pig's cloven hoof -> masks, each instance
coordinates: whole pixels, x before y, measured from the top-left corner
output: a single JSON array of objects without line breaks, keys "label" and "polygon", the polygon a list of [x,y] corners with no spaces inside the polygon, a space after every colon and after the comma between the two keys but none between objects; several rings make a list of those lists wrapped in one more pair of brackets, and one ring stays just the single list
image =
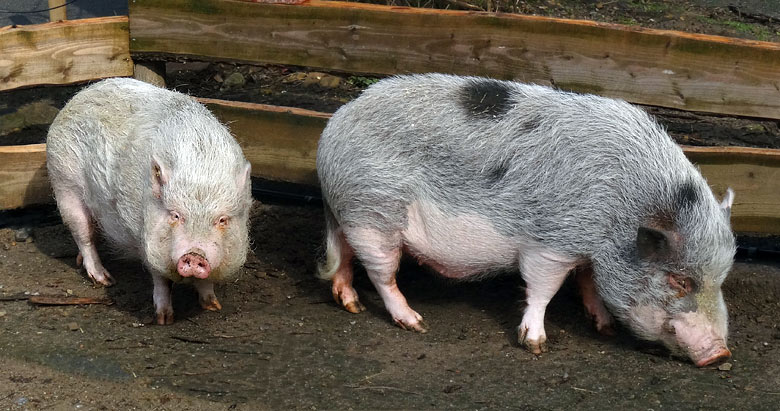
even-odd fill
[{"label": "pig's cloven hoof", "polygon": [[203,309],[211,311],[217,311],[223,309],[217,298],[213,294],[205,299],[200,299],[200,304]]},{"label": "pig's cloven hoof", "polygon": [[88,276],[96,286],[98,284],[107,287],[111,286],[115,284],[115,280],[113,278],[105,269],[101,269],[96,272],[87,272]]},{"label": "pig's cloven hoof", "polygon": [[518,343],[525,347],[530,352],[535,355],[540,355],[543,353],[548,352],[548,348],[544,336],[538,340],[527,339],[528,329],[521,326],[517,328],[518,336]]},{"label": "pig's cloven hoof", "polygon": [[346,303],[346,304],[343,305],[345,309],[351,313],[357,314],[358,313],[365,311],[366,307],[361,303],[357,300]]},{"label": "pig's cloven hoof", "polygon": [[162,312],[157,312],[156,315],[156,323],[159,325],[170,325],[174,323],[173,313],[172,309],[170,310],[166,310]]},{"label": "pig's cloven hoof", "polygon": [[399,326],[405,330],[414,331],[421,333],[426,333],[428,330],[428,325],[422,320],[422,316],[415,322],[405,322],[399,319],[394,319],[394,322]]},{"label": "pig's cloven hoof", "polygon": [[334,282],[332,290],[332,295],[337,304],[342,306],[351,313],[356,314],[365,311],[365,306],[359,302],[357,295],[353,288],[350,286]]}]

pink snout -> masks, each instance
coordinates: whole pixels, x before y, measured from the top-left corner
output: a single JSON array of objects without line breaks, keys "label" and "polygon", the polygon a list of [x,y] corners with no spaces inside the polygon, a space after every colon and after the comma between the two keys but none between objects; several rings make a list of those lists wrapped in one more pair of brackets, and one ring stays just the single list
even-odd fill
[{"label": "pink snout", "polygon": [[720,347],[716,347],[705,355],[700,358],[694,360],[697,367],[702,367],[716,363],[721,360],[731,357],[731,352],[724,346]]},{"label": "pink snout", "polygon": [[211,270],[209,262],[203,255],[196,252],[191,252],[183,255],[179,260],[177,264],[177,272],[183,277],[194,277],[200,279],[208,278]]}]

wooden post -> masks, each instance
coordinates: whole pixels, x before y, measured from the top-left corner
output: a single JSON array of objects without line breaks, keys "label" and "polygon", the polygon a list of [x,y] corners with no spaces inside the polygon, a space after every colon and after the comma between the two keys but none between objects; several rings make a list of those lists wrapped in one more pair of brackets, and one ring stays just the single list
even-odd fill
[{"label": "wooden post", "polygon": [[50,16],[50,21],[54,22],[67,19],[66,14],[66,8],[65,6],[66,0],[48,0],[48,4]]},{"label": "wooden post", "polygon": [[133,78],[143,81],[161,88],[165,88],[165,62],[155,62],[153,63],[142,63],[134,64]]}]

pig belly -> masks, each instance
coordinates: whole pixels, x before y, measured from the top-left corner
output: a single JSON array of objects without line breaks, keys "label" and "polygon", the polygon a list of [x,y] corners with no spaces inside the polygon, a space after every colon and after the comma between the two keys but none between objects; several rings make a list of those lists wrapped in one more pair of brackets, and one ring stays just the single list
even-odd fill
[{"label": "pig belly", "polygon": [[404,252],[415,257],[421,265],[427,265],[447,278],[463,279],[477,275],[517,268],[518,252],[515,241],[509,237],[503,236],[496,231],[488,220],[481,216],[468,214],[448,215],[432,204],[415,202],[407,208],[407,226],[402,232],[404,243]]}]

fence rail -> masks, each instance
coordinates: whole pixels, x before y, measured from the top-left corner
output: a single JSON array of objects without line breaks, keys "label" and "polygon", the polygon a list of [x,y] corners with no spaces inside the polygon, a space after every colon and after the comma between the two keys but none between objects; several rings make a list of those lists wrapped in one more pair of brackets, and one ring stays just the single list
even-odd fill
[{"label": "fence rail", "polygon": [[129,76],[133,74],[133,68],[129,50],[128,17],[120,16],[56,22],[27,26],[9,26],[0,28],[0,91],[35,85],[69,84],[103,78],[121,76]]},{"label": "fence rail", "polygon": [[686,110],[780,119],[780,44],[671,31],[656,30],[587,21],[506,14],[381,6],[368,4],[313,0],[296,5],[265,4],[241,1],[205,0],[194,2],[183,0],[135,0],[130,3],[130,48],[134,56],[153,55],[183,55],[225,60],[296,65],[350,72],[391,74],[414,72],[438,72],[484,76],[553,85],[563,89],[621,98],[631,102]]},{"label": "fence rail", "polygon": [[[317,185],[315,162],[318,139],[328,119],[328,114],[301,109],[208,99],[200,99],[222,122],[227,124],[241,145],[247,158],[252,164],[252,176],[312,186]],[[736,231],[780,234],[780,150],[733,147],[697,147],[683,146],[684,152],[701,170],[716,194],[720,196],[731,186],[737,194],[732,214],[732,223]],[[52,201],[45,166],[45,144],[0,147],[0,209],[7,209]]]}]

